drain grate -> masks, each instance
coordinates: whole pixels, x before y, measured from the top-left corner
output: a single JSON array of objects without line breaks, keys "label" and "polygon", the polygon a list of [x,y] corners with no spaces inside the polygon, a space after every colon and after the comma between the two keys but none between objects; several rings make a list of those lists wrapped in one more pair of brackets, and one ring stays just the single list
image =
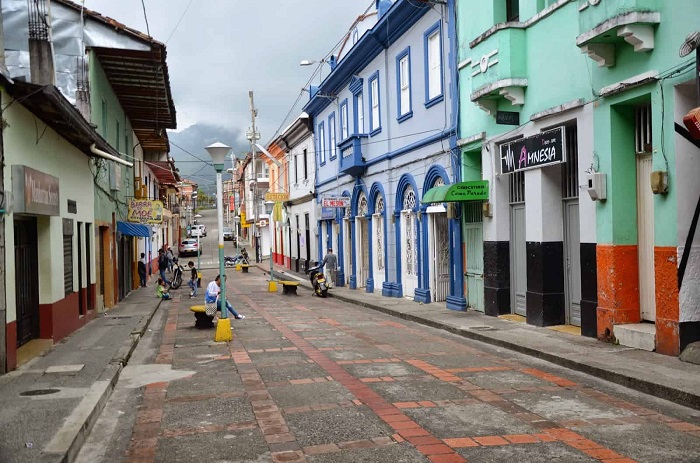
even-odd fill
[{"label": "drain grate", "polygon": [[60,389],[37,389],[35,390],[31,390],[20,393],[21,396],[36,396],[47,395],[56,393],[60,392]]},{"label": "drain grate", "polygon": [[105,318],[112,320],[130,319],[133,317],[131,316],[106,316]]}]

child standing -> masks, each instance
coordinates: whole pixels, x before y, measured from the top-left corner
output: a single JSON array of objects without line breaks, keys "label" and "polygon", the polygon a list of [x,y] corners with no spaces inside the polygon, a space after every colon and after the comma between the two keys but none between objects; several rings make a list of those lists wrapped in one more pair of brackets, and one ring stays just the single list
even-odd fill
[{"label": "child standing", "polygon": [[191,289],[190,294],[190,298],[197,297],[198,277],[198,272],[194,265],[194,261],[189,261],[188,266],[191,272],[191,276],[190,280],[188,284]]}]

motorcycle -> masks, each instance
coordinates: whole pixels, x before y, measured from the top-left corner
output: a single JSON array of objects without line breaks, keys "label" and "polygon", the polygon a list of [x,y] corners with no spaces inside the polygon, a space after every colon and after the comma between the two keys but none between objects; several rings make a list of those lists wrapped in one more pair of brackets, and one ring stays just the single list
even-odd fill
[{"label": "motorcycle", "polygon": [[308,268],[305,272],[306,274],[310,275],[310,281],[313,287],[315,294],[320,297],[324,298],[328,296],[328,292],[329,288],[325,276],[320,270],[322,266],[318,265],[313,267]]},{"label": "motorcycle", "polygon": [[182,280],[184,269],[179,263],[176,257],[173,261],[173,276],[170,287],[172,289],[178,289],[182,284]]},{"label": "motorcycle", "polygon": [[235,256],[224,256],[224,265],[228,267],[232,267],[238,264],[244,264],[249,265],[249,261],[247,252],[243,249],[241,253]]}]

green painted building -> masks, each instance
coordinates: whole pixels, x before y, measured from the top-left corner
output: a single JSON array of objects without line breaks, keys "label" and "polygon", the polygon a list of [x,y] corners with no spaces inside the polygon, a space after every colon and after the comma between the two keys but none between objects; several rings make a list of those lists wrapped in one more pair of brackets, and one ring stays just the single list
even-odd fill
[{"label": "green painted building", "polygon": [[[690,0],[669,2],[649,0],[493,0],[475,5],[467,1],[458,2],[460,122],[459,132],[463,180],[489,180],[489,201],[481,208],[464,203],[465,285],[470,306],[491,315],[518,314],[528,323],[543,326],[570,324],[580,326],[582,335],[633,343],[642,338],[642,347],[676,356],[688,342],[699,339],[700,239],[685,246],[700,188],[700,151],[682,126],[683,114],[697,105],[693,56],[680,57],[678,51],[688,34],[698,29],[700,3]],[[679,266],[685,252],[687,264],[679,291]]]}]

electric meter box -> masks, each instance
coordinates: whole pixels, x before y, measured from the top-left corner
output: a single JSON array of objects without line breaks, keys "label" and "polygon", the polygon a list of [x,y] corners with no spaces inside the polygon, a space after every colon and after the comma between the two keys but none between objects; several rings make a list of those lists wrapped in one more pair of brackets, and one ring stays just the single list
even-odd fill
[{"label": "electric meter box", "polygon": [[592,200],[602,201],[606,199],[606,174],[602,173],[595,172],[587,174],[587,191]]}]

